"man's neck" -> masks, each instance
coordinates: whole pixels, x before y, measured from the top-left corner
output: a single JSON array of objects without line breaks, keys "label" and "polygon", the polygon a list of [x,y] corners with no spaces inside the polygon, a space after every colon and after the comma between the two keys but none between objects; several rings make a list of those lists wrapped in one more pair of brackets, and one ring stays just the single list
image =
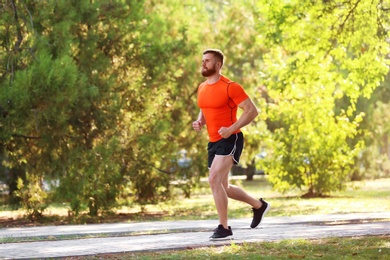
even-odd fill
[{"label": "man's neck", "polygon": [[211,74],[208,78],[207,76],[207,83],[209,84],[213,84],[215,83],[220,79],[221,75],[222,74],[216,73],[212,75]]}]

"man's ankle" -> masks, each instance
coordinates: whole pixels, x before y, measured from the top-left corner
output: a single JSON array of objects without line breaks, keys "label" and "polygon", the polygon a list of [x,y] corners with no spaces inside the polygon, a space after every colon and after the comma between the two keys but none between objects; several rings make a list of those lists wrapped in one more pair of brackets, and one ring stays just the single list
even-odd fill
[{"label": "man's ankle", "polygon": [[224,227],[223,228],[228,230],[229,228],[227,224],[226,225],[224,224],[220,224]]}]

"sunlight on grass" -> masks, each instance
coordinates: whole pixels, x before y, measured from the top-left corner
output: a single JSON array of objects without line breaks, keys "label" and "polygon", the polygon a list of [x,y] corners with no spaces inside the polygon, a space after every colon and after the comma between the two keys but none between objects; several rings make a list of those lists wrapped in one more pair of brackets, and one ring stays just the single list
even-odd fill
[{"label": "sunlight on grass", "polygon": [[123,257],[116,259],[126,259],[126,257],[134,259],[155,259],[153,260],[162,259],[342,259],[389,259],[390,249],[387,244],[390,243],[390,237],[384,236],[382,237],[363,237],[341,238],[333,238],[310,240],[299,239],[289,240],[284,240],[276,242],[269,242],[247,243],[237,244],[233,242],[230,245],[218,247],[210,247],[179,251],[169,251],[146,253],[140,253],[124,254]]},{"label": "sunlight on grass", "polygon": [[[390,210],[390,190],[386,187],[390,187],[390,179],[373,180],[367,181],[349,183],[346,191],[335,192],[332,196],[324,198],[318,198],[304,199],[300,197],[301,193],[297,190],[292,191],[287,194],[282,194],[273,190],[271,186],[263,176],[255,176],[258,178],[253,181],[235,180],[235,184],[244,188],[250,194],[259,198],[261,197],[267,199],[272,205],[270,210],[267,216],[285,216],[315,214],[348,213],[369,212],[382,212]],[[147,205],[145,208],[148,213],[158,212],[163,213],[159,220],[192,220],[217,218],[217,216],[211,192],[206,183],[202,188],[194,192],[191,199],[186,199],[181,196],[176,196],[174,200],[161,203],[157,205]],[[250,218],[252,214],[251,207],[239,201],[229,200],[229,218]],[[121,210],[126,211],[123,207]]]},{"label": "sunlight on grass", "polygon": [[[371,212],[381,212],[390,211],[390,178],[377,180],[370,180],[348,183],[346,191],[334,192],[331,196],[324,198],[318,198],[304,199],[300,197],[303,193],[298,190],[293,190],[285,194],[274,191],[265,176],[256,176],[255,180],[251,181],[247,181],[242,179],[234,180],[234,184],[242,187],[250,194],[258,198],[265,198],[271,205],[271,209],[266,216],[285,216],[315,214],[348,213]],[[217,215],[210,189],[207,182],[202,182],[199,187],[193,193],[191,198],[184,198],[178,188],[175,197],[170,201],[162,202],[155,205],[144,205],[143,207],[126,202],[126,204],[132,206],[123,206],[119,207],[114,210],[115,214],[126,214],[126,218],[122,218],[116,221],[155,221],[188,220],[217,219]],[[251,207],[244,203],[233,200],[229,200],[229,218],[248,218],[252,216]],[[63,218],[68,218],[69,205],[65,204],[53,204],[48,207],[45,212],[45,216],[59,216]],[[2,207],[0,213],[0,217],[17,219],[23,217],[24,212],[20,210],[15,211]],[[104,221],[104,216],[98,221],[100,222]]]},{"label": "sunlight on grass", "polygon": [[[390,187],[390,179],[386,179],[358,182],[350,183],[345,191],[336,192],[332,196],[325,198],[320,198],[304,199],[299,197],[299,191],[292,191],[287,194],[281,194],[274,191],[264,177],[253,181],[242,181],[237,184],[241,186],[249,193],[258,198],[262,197],[267,199],[271,203],[272,207],[268,214],[270,216],[283,216],[313,214],[347,213],[358,212],[382,212],[390,210],[390,190],[386,187]],[[204,214],[208,216],[216,216],[214,204],[211,193],[200,195],[195,194],[193,199],[176,200],[172,205],[181,212],[181,217],[190,216],[201,219]],[[229,200],[229,218],[236,218],[251,217],[251,212],[250,207],[244,203],[232,200]]]}]

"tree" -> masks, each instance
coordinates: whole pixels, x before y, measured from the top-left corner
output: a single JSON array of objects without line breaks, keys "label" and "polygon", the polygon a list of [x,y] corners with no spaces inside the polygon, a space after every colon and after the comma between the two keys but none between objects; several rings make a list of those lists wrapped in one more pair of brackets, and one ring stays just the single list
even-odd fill
[{"label": "tree", "polygon": [[[3,31],[5,47],[3,58],[9,60],[7,68],[2,76],[2,91],[1,102],[8,114],[2,123],[2,141],[7,149],[7,162],[10,168],[18,167],[23,161],[24,169],[30,178],[24,186],[29,191],[29,187],[42,187],[42,181],[46,178],[60,178],[60,185],[61,196],[70,200],[72,210],[78,211],[81,202],[89,202],[90,215],[96,215],[99,208],[113,204],[122,176],[118,175],[116,162],[111,160],[114,153],[120,151],[115,147],[117,130],[108,127],[115,124],[119,106],[115,103],[118,95],[109,89],[115,78],[115,73],[111,74],[112,70],[110,51],[115,52],[104,42],[112,40],[100,26],[106,17],[98,15],[96,3],[91,5],[81,2],[74,3],[70,6],[65,1],[51,2],[24,2],[9,1],[7,29]],[[109,13],[117,10],[108,4],[100,7]],[[18,49],[12,48],[13,35],[18,35],[16,45]],[[24,196],[28,201],[32,196]],[[89,66],[93,62],[95,67]],[[39,215],[40,211],[33,214]]]},{"label": "tree", "polygon": [[[170,181],[181,173],[170,171],[172,158],[176,157],[183,133],[183,115],[188,117],[188,101],[178,103],[178,92],[191,99],[195,87],[188,84],[190,77],[183,71],[183,66],[194,67],[193,59],[187,57],[192,51],[193,47],[187,38],[186,24],[177,23],[177,17],[166,20],[164,15],[169,9],[156,15],[153,11],[162,5],[153,6],[154,2],[130,1],[104,3],[79,1],[60,1],[50,2],[38,1],[24,2],[8,1],[4,7],[1,60],[4,65],[0,83],[1,89],[0,101],[4,116],[1,122],[1,139],[9,168],[23,167],[29,178],[19,185],[26,207],[34,207],[33,215],[39,217],[49,199],[43,194],[39,204],[27,193],[41,189],[44,179],[59,179],[59,188],[54,187],[57,197],[69,202],[71,210],[77,214],[86,204],[90,215],[97,215],[100,210],[108,210],[114,206],[125,185],[129,185],[135,201],[139,203],[157,202],[170,196]],[[155,38],[159,33],[163,33],[164,38]]]},{"label": "tree", "polygon": [[351,178],[354,180],[358,180],[372,178],[388,177],[390,173],[390,156],[389,145],[390,129],[388,124],[386,123],[390,115],[389,110],[390,92],[389,88],[390,72],[383,83],[374,92],[371,99],[361,98],[357,104],[357,109],[364,112],[367,115],[362,125],[363,130],[359,138],[364,140],[366,144],[366,148],[360,153],[356,161],[356,166]]},{"label": "tree", "polygon": [[[388,71],[385,56],[388,52],[388,45],[385,40],[388,33],[385,29],[384,20],[389,10],[387,1],[358,1],[327,1],[320,5],[309,1],[290,1],[286,3],[278,1],[259,6],[256,13],[258,21],[258,32],[262,34],[257,44],[268,46],[269,51],[264,57],[264,63],[261,70],[264,74],[264,83],[273,102],[268,104],[267,111],[270,120],[275,126],[272,133],[272,152],[265,166],[271,181],[278,190],[286,191],[294,187],[306,189],[309,196],[322,195],[341,188],[351,170],[355,158],[363,146],[363,142],[357,142],[351,148],[348,143],[359,133],[359,126],[365,115],[356,113],[356,103],[360,96],[369,97],[372,92],[381,82]],[[344,103],[338,103],[343,97]]]}]

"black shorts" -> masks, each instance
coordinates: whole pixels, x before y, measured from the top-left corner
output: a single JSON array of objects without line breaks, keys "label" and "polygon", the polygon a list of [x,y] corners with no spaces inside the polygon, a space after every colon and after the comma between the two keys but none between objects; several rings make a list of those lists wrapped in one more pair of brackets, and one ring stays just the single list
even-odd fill
[{"label": "black shorts", "polygon": [[224,138],[216,142],[209,142],[208,145],[208,168],[211,168],[211,165],[216,154],[217,155],[227,156],[231,155],[233,159],[234,164],[238,164],[243,149],[244,143],[244,138],[242,132],[240,132],[236,134],[232,134],[229,138]]}]

